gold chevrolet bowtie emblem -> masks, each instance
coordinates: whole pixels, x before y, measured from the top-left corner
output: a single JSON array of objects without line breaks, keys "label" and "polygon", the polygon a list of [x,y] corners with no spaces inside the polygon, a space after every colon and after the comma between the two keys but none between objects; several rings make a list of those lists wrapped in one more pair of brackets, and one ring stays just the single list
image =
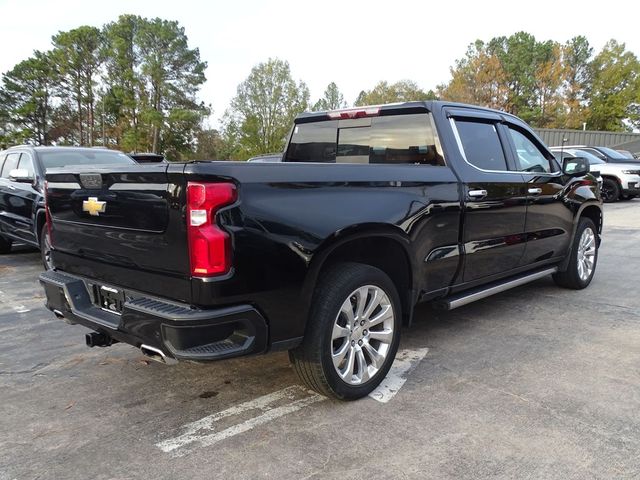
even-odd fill
[{"label": "gold chevrolet bowtie emblem", "polygon": [[99,201],[97,197],[90,197],[85,201],[83,201],[82,206],[83,211],[88,212],[92,216],[99,216],[100,213],[104,213],[106,209],[106,201]]}]

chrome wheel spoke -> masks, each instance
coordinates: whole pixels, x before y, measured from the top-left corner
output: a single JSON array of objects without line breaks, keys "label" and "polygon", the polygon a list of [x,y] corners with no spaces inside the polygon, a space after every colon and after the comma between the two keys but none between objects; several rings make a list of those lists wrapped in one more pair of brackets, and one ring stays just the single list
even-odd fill
[{"label": "chrome wheel spoke", "polygon": [[380,341],[384,343],[391,343],[393,336],[393,331],[390,329],[385,329],[381,331],[369,331],[369,335],[368,335],[370,340],[376,340]]},{"label": "chrome wheel spoke", "polygon": [[345,315],[348,325],[352,324],[354,321],[354,316],[353,307],[351,303],[350,298],[347,298],[342,304],[340,312]]},{"label": "chrome wheel spoke", "polygon": [[372,365],[377,369],[381,368],[384,362],[385,356],[380,354],[371,344],[365,342],[364,347],[372,361]]},{"label": "chrome wheel spoke", "polygon": [[376,307],[380,304],[382,295],[378,289],[374,289],[370,301],[363,313],[363,318],[368,319],[371,315]]},{"label": "chrome wheel spoke", "polygon": [[356,311],[355,315],[357,320],[362,319],[365,306],[367,300],[369,288],[365,287],[360,287],[356,292]]},{"label": "chrome wheel spoke", "polygon": [[385,321],[393,318],[393,310],[390,304],[388,304],[382,307],[380,312],[373,318],[369,319],[368,323],[369,327],[375,326]]},{"label": "chrome wheel spoke", "polygon": [[332,336],[332,340],[336,340],[342,338],[349,337],[351,330],[336,323],[333,328]]},{"label": "chrome wheel spoke", "polygon": [[362,348],[357,347],[356,352],[356,357],[358,368],[359,375],[359,379],[362,383],[369,379],[368,367]]},{"label": "chrome wheel spoke", "polygon": [[584,276],[584,270],[583,263],[584,262],[580,261],[578,263],[578,274],[582,279]]},{"label": "chrome wheel spoke", "polygon": [[355,362],[355,349],[349,345],[348,349],[348,353],[345,366],[339,373],[341,377],[349,383],[353,383],[353,377]]},{"label": "chrome wheel spoke", "polygon": [[339,369],[348,352],[352,348],[348,340],[336,351],[332,353],[332,357],[333,363],[336,369]]}]

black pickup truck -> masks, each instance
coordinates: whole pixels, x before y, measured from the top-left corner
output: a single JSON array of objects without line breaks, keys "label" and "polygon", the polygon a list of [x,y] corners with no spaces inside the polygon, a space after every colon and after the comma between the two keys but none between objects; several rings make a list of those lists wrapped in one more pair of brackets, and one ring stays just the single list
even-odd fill
[{"label": "black pickup truck", "polygon": [[582,158],[567,159],[562,166],[525,123],[510,114],[472,106],[442,102],[413,102],[299,115],[280,163],[198,162],[134,166],[59,169],[48,173],[47,206],[50,221],[54,269],[41,275],[48,307],[60,318],[92,328],[86,339],[89,346],[107,346],[119,340],[140,348],[143,354],[162,362],[203,361],[288,349],[297,373],[308,386],[322,393],[344,399],[358,398],[371,392],[388,372],[397,351],[402,324],[410,325],[415,304],[429,300],[448,310],[551,274],[559,286],[584,289],[594,276],[602,226],[602,200],[588,163]]}]

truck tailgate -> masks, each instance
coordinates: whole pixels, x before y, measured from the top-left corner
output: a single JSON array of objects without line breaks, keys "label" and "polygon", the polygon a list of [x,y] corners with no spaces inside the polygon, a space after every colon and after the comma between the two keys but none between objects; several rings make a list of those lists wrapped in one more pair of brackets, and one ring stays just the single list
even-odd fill
[{"label": "truck tailgate", "polygon": [[190,298],[190,281],[186,226],[184,219],[184,189],[183,164],[169,165],[164,164],[144,166],[90,167],[54,170],[47,173],[47,198],[52,228],[53,259],[56,266],[61,270],[120,286],[188,302]]}]

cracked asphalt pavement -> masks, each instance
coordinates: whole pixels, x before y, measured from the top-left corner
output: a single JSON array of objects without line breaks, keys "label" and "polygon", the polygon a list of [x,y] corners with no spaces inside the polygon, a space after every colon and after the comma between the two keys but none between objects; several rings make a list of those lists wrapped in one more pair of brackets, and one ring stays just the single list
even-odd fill
[{"label": "cracked asphalt pavement", "polygon": [[0,479],[243,479],[479,478],[534,479],[637,478],[640,471],[640,199],[605,206],[605,228],[596,275],[591,286],[582,292],[558,289],[549,277],[450,312],[439,312],[426,305],[417,308],[415,326],[404,330],[400,349],[428,348],[428,353],[410,373],[400,391],[385,405],[368,398],[347,404],[316,398],[301,389],[285,353],[200,365],[184,363],[171,367],[149,362],[135,349],[126,345],[90,349],[84,346],[84,327],[66,325],[43,308],[43,293],[36,279],[41,270],[38,252],[24,248],[0,257]]}]

